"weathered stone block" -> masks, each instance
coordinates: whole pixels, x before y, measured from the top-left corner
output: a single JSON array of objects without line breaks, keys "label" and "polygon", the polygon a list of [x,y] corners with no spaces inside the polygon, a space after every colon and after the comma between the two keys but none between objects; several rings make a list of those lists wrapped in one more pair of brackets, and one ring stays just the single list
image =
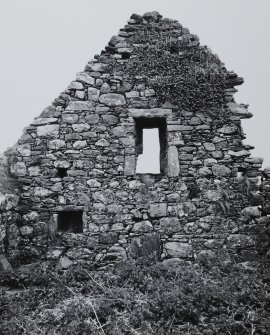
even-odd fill
[{"label": "weathered stone block", "polygon": [[78,124],[74,124],[72,125],[72,129],[77,132],[84,132],[90,129],[90,126],[86,123],[80,123]]},{"label": "weathered stone block", "polygon": [[72,81],[68,87],[68,89],[77,90],[81,90],[85,87],[83,87],[82,83],[81,83],[77,81]]},{"label": "weathered stone block", "polygon": [[92,115],[88,115],[85,117],[85,121],[90,124],[95,124],[99,123],[100,119],[99,120],[99,115],[97,114],[90,114]]},{"label": "weathered stone block", "polygon": [[181,231],[181,226],[179,221],[177,217],[166,217],[168,218],[164,218],[160,219],[160,231],[165,233],[166,234],[177,233]]},{"label": "weathered stone block", "polygon": [[37,136],[40,137],[53,137],[58,136],[59,132],[59,125],[46,125],[44,126],[38,126],[37,129]]},{"label": "weathered stone block", "polygon": [[106,147],[110,145],[108,141],[105,139],[101,139],[95,143],[96,146],[101,147]]},{"label": "weathered stone block", "polygon": [[26,225],[19,228],[19,230],[21,235],[23,236],[27,236],[32,234],[33,232],[33,228],[32,226],[28,226]]},{"label": "weathered stone block", "polygon": [[227,167],[224,165],[220,165],[216,164],[212,166],[212,170],[214,175],[219,178],[224,177],[226,177],[230,176],[231,170]]},{"label": "weathered stone block", "polygon": [[162,252],[162,246],[159,234],[155,233],[148,233],[146,234],[145,234],[140,237],[132,238],[130,247],[130,251],[131,257],[136,259],[142,257],[154,260],[159,260]]},{"label": "weathered stone block", "polygon": [[214,151],[215,149],[215,145],[212,143],[207,142],[203,144],[206,150],[209,151]]},{"label": "weathered stone block", "polygon": [[58,150],[63,147],[65,147],[66,144],[64,140],[56,139],[54,140],[52,140],[48,142],[48,148],[54,150]]},{"label": "weathered stone block", "polygon": [[173,242],[169,242],[164,245],[165,250],[166,250],[168,255],[172,257],[181,258],[192,258],[193,256],[192,251],[192,247],[189,243]]},{"label": "weathered stone block", "polygon": [[80,81],[86,84],[93,85],[95,84],[95,78],[94,78],[90,76],[86,73],[84,72],[80,72],[82,73],[78,73],[76,77],[77,81]]},{"label": "weathered stone block", "polygon": [[77,149],[81,149],[87,147],[87,145],[88,145],[86,140],[81,141],[79,140],[80,141],[75,141],[73,145],[73,148]]},{"label": "weathered stone block", "polygon": [[19,176],[24,176],[28,173],[27,172],[26,166],[24,162],[18,162],[14,164],[11,164],[10,169],[11,173],[15,176],[21,177]]},{"label": "weathered stone block", "polygon": [[100,103],[101,103],[107,106],[112,107],[122,106],[126,104],[126,101],[124,96],[120,94],[113,93],[109,93],[107,94],[102,94],[99,99]]},{"label": "weathered stone block", "polygon": [[102,233],[100,236],[100,243],[105,244],[112,244],[117,243],[118,239],[118,233],[114,232],[110,232],[106,233]]},{"label": "weathered stone block", "polygon": [[259,208],[256,206],[250,206],[245,208],[241,211],[241,215],[242,215],[249,218],[256,218],[261,216],[261,214]]},{"label": "weathered stone block", "polygon": [[87,181],[87,185],[91,188],[97,188],[101,187],[101,183],[99,182],[95,179],[90,179]]},{"label": "weathered stone block", "polygon": [[124,170],[124,174],[127,176],[130,176],[135,175],[136,165],[136,161],[135,156],[131,155],[132,156],[125,156]]},{"label": "weathered stone block", "polygon": [[156,203],[154,204],[150,204],[149,211],[150,216],[153,217],[162,217],[166,216],[167,212],[167,204],[165,203]]},{"label": "weathered stone block", "polygon": [[90,71],[95,72],[104,72],[108,66],[107,64],[99,63],[89,62],[86,67],[86,70],[92,72]]},{"label": "weathered stone block", "polygon": [[151,222],[147,221],[143,221],[139,222],[136,222],[133,227],[132,230],[132,232],[141,233],[145,232],[149,232],[149,231],[153,230],[153,226],[152,226]]},{"label": "weathered stone block", "polygon": [[136,118],[145,117],[145,118],[164,117],[168,117],[172,116],[172,111],[171,109],[153,108],[148,109],[140,108],[138,109],[132,108],[127,110],[129,111],[129,116]]},{"label": "weathered stone block", "polygon": [[78,120],[78,114],[67,114],[63,113],[62,116],[62,120],[64,123],[71,124],[76,123]]},{"label": "weathered stone block", "polygon": [[65,110],[66,112],[71,111],[79,111],[79,112],[84,110],[86,111],[93,110],[93,106],[94,106],[92,101],[70,101],[68,105]]},{"label": "weathered stone block", "polygon": [[116,116],[112,115],[111,115],[105,114],[107,115],[102,115],[102,119],[105,124],[114,124],[118,122],[118,118]]},{"label": "weathered stone block", "polygon": [[177,146],[169,146],[168,149],[168,177],[176,177],[179,175],[180,169],[179,164],[178,151],[176,147]]},{"label": "weathered stone block", "polygon": [[58,119],[56,118],[44,118],[38,117],[40,118],[36,118],[31,124],[32,125],[41,126],[39,125],[44,125],[48,124],[57,123]]}]

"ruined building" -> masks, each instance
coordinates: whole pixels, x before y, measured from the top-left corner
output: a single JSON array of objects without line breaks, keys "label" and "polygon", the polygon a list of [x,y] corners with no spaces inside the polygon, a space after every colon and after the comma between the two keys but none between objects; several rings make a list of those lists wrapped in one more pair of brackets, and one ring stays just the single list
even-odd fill
[{"label": "ruined building", "polygon": [[[250,156],[252,147],[243,143],[244,136],[240,120],[251,117],[246,105],[236,103],[234,99],[235,87],[244,81],[234,73],[227,70],[222,62],[206,47],[200,46],[198,38],[176,21],[164,18],[155,11],[141,16],[134,14],[117,36],[113,36],[103,51],[87,64],[84,71],[79,73],[64,92],[27,127],[16,145],[6,152],[7,159],[6,168],[10,173],[16,186],[0,198],[0,253],[5,254],[11,263],[29,262],[37,259],[57,261],[59,266],[66,267],[74,262],[84,261],[99,265],[107,265],[127,258],[145,256],[167,262],[195,261],[203,257],[230,257],[238,261],[251,260],[266,257],[269,243],[270,185],[270,173],[268,169],[261,171],[262,159]],[[151,128],[157,129],[159,135],[160,155],[160,173],[138,173],[137,168],[138,157],[144,153],[144,131]]]}]

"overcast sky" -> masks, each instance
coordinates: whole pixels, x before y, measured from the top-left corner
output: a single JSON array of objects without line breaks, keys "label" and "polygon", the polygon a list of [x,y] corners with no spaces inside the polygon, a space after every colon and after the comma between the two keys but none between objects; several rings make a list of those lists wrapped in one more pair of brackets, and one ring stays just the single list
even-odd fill
[{"label": "overcast sky", "polygon": [[244,142],[255,147],[251,155],[264,157],[264,166],[270,166],[270,152],[268,146],[270,141],[269,90],[270,66],[270,45],[269,41],[270,25],[270,0],[264,0],[130,0],[21,0],[0,0],[0,146],[0,152],[14,145],[25,127],[62,91],[66,88],[77,72],[83,70],[87,61],[102,50],[112,35],[117,34],[119,29],[123,27],[132,13],[142,14],[148,11],[157,10],[165,17],[176,19],[199,37],[202,45],[208,45],[226,65],[229,70],[234,70],[239,76],[243,76],[245,81],[236,95],[237,102],[249,104],[254,117],[242,123],[248,139]]}]

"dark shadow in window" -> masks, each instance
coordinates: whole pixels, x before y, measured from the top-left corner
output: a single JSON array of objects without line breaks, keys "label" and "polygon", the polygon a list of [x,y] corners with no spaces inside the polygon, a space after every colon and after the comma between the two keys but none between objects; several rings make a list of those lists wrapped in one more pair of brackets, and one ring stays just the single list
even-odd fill
[{"label": "dark shadow in window", "polygon": [[57,170],[56,177],[61,178],[63,178],[67,176],[67,169],[65,168],[57,168]]},{"label": "dark shadow in window", "polygon": [[83,221],[82,219],[83,211],[63,211],[58,213],[57,231],[59,232],[63,232],[82,233],[83,231]]}]

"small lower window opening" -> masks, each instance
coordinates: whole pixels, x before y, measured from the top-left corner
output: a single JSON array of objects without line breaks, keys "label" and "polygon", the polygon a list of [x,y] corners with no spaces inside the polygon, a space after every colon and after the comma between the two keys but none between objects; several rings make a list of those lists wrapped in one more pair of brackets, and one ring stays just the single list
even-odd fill
[{"label": "small lower window opening", "polygon": [[63,211],[58,213],[58,217],[57,228],[58,232],[62,232],[65,233],[69,232],[74,233],[82,233],[83,231],[83,222],[82,218],[83,212],[81,211]]},{"label": "small lower window opening", "polygon": [[135,119],[136,129],[136,148],[137,158],[136,173],[141,174],[145,173],[154,174],[159,174],[165,171],[167,155],[167,143],[166,120],[163,118],[139,118]]},{"label": "small lower window opening", "polygon": [[242,167],[238,167],[237,177],[239,178],[244,177],[246,177],[246,173],[247,173],[246,169]]},{"label": "small lower window opening", "polygon": [[65,168],[57,168],[57,170],[56,177],[63,178],[67,176],[67,169]]}]

